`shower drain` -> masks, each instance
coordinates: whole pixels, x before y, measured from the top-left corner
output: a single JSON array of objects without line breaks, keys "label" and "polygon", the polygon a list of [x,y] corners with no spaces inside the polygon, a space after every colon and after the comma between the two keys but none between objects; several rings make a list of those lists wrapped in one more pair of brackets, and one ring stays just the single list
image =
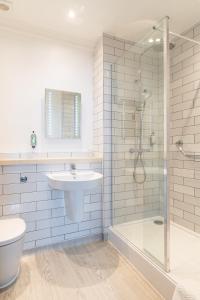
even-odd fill
[{"label": "shower drain", "polygon": [[154,224],[159,225],[163,225],[163,221],[161,220],[154,220],[154,222],[153,220]]}]

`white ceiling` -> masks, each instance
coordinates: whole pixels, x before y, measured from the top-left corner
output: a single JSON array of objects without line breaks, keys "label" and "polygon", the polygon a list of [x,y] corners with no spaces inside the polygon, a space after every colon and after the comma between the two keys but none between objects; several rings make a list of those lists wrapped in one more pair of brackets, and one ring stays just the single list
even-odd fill
[{"label": "white ceiling", "polygon": [[[148,31],[157,21],[166,15],[170,16],[170,24],[171,30],[181,33],[186,30],[191,26],[200,21],[200,0],[108,0],[13,0],[13,8],[8,12],[0,11],[0,25],[22,30],[59,38],[70,42],[85,46],[94,46],[99,36],[104,32],[116,35],[120,37],[132,40],[140,39],[144,33]],[[69,19],[68,13],[72,8],[76,15],[75,19]]]}]

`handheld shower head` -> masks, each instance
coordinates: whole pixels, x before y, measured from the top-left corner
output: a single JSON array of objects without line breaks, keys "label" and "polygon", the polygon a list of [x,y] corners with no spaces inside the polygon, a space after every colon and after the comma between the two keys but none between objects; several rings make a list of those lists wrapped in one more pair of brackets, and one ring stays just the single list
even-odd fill
[{"label": "handheld shower head", "polygon": [[177,140],[175,144],[178,149],[178,150],[182,152],[183,150],[183,141],[182,140],[178,140],[178,142]]},{"label": "handheld shower head", "polygon": [[152,95],[151,91],[149,91],[146,89],[144,89],[142,93],[142,95],[144,99],[145,100],[149,99]]}]

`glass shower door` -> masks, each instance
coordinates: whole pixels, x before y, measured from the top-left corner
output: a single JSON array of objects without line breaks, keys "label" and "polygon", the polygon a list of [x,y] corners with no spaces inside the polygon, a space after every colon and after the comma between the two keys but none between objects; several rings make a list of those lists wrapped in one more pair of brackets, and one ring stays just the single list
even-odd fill
[{"label": "glass shower door", "polygon": [[[152,68],[152,80],[150,81],[141,75],[142,79],[142,93],[140,93],[141,101],[144,101],[143,98],[144,91],[146,91],[146,98],[147,100],[149,95],[149,107],[147,103],[147,118],[146,123],[144,117],[143,126],[144,130],[142,138],[142,144],[144,148],[143,158],[147,166],[145,171],[147,174],[147,180],[144,181],[144,189],[145,193],[144,198],[144,203],[150,203],[149,209],[155,212],[154,213],[151,218],[147,219],[145,210],[144,212],[143,233],[143,250],[154,261],[168,269],[168,258],[166,248],[167,244],[168,216],[166,211],[168,199],[167,190],[168,190],[167,177],[166,155],[167,153],[167,129],[165,125],[167,122],[166,116],[167,112],[166,101],[166,85],[168,81],[166,79],[167,73],[165,73],[168,67],[166,57],[168,55],[167,42],[166,21],[160,23],[148,38],[148,42],[152,40],[153,45],[146,49],[141,58],[141,74],[145,73],[145,59],[151,59],[156,68]],[[147,92],[149,88],[149,94]]]},{"label": "glass shower door", "polygon": [[125,238],[157,264],[168,270],[169,260],[169,232],[167,166],[167,124],[168,74],[168,20],[166,17],[156,28],[139,43],[126,47],[126,51],[113,66],[113,82],[114,88],[112,108],[112,127],[113,131],[112,146],[113,212],[113,225],[118,232]]}]

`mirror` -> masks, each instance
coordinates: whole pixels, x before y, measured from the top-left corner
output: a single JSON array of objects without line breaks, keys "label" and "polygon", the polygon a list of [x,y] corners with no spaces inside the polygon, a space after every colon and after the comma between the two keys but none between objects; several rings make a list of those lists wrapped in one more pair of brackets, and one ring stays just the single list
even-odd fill
[{"label": "mirror", "polygon": [[51,89],[45,89],[45,105],[46,127],[46,138],[63,139],[80,139],[81,135],[81,93],[76,93],[64,91],[55,90]]}]

